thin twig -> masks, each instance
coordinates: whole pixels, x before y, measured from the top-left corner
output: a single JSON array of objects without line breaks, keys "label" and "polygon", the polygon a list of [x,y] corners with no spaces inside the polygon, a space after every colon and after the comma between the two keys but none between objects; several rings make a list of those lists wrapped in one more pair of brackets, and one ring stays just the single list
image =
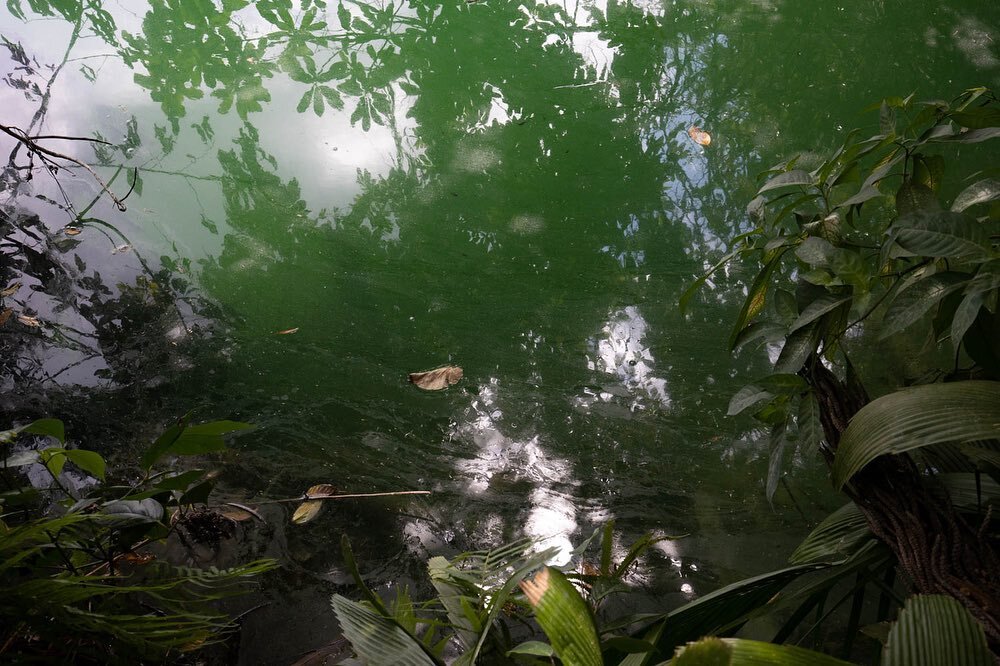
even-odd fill
[{"label": "thin twig", "polygon": [[267,500],[257,501],[256,504],[289,503],[294,503],[306,501],[336,499],[378,497],[404,495],[426,495],[431,494],[431,491],[403,491],[372,493],[341,494],[335,495],[314,495],[304,494],[300,497],[294,498]]}]

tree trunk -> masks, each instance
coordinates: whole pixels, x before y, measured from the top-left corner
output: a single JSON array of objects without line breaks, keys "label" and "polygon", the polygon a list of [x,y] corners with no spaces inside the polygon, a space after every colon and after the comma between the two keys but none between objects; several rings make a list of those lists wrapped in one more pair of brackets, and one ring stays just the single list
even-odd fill
[{"label": "tree trunk", "polygon": [[[994,541],[987,532],[993,507],[985,512],[981,525],[971,525],[957,512],[944,492],[931,492],[934,477],[922,474],[911,457],[904,454],[878,457],[854,476],[844,488],[845,493],[855,502],[865,516],[872,533],[891,549],[918,593],[951,595],[965,606],[982,624],[993,652],[1000,655],[1000,559]],[[821,419],[827,442],[823,453],[830,464],[849,419],[869,401],[863,387],[848,374],[848,382],[842,382],[818,361],[804,368],[803,374],[814,390],[820,406]]]}]

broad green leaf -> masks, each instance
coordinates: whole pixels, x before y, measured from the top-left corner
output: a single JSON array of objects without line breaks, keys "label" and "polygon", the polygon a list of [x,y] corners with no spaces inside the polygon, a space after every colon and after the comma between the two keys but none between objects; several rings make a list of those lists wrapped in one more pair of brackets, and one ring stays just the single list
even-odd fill
[{"label": "broad green leaf", "polygon": [[773,322],[761,321],[752,323],[741,331],[735,342],[734,349],[739,350],[744,346],[761,339],[765,343],[776,342],[785,338],[786,327]]},{"label": "broad green leaf", "polygon": [[815,562],[831,562],[844,560],[857,552],[858,548],[873,538],[865,518],[855,503],[850,502],[825,518],[800,544],[788,559],[791,564],[803,564]]},{"label": "broad green leaf", "polygon": [[775,251],[755,278],[737,318],[736,323],[730,337],[730,350],[734,349],[736,341],[743,330],[764,308],[766,301],[766,294],[770,284],[771,275],[780,264],[781,258],[786,250],[782,249]]},{"label": "broad green leaf", "polygon": [[360,658],[376,666],[394,664],[401,666],[431,666],[440,663],[429,655],[423,645],[409,634],[394,620],[379,614],[367,607],[339,595],[334,595],[331,600],[332,607],[341,625],[344,635]]},{"label": "broad green leaf", "polygon": [[[980,514],[988,505],[1000,503],[1000,485],[990,476],[970,472],[966,473],[937,473],[930,489],[936,494],[940,492],[941,500],[946,500],[959,510],[965,510]],[[998,452],[994,450],[987,452],[974,447],[962,446],[961,451],[977,462],[984,459],[983,454],[995,463]]]},{"label": "broad green leaf", "polygon": [[817,322],[794,331],[788,335],[774,367],[775,373],[794,373],[799,371],[808,359],[810,355],[816,348],[817,340],[816,341]]},{"label": "broad green leaf", "polygon": [[849,663],[825,654],[790,645],[779,645],[767,642],[736,638],[721,638],[709,637],[687,645],[679,649],[673,659],[669,662],[669,666],[853,666]]},{"label": "broad green leaf", "polygon": [[52,447],[44,449],[40,453],[40,460],[46,467],[54,478],[58,478],[62,471],[66,462],[65,449],[58,447]]},{"label": "broad green leaf", "polygon": [[797,417],[798,437],[803,450],[807,452],[819,450],[825,436],[820,418],[819,405],[814,394],[810,392],[801,398]]},{"label": "broad green leaf", "polygon": [[995,127],[1000,127],[1000,108],[993,106],[986,106],[968,110],[951,112],[950,116],[954,121],[965,127],[972,129],[979,129]]},{"label": "broad green leaf", "polygon": [[808,172],[800,169],[794,169],[789,171],[779,174],[769,180],[758,190],[758,194],[781,187],[809,185],[813,184],[813,178]]},{"label": "broad green leaf", "polygon": [[982,625],[953,597],[941,595],[917,595],[909,598],[889,633],[888,641],[882,652],[882,666],[959,666],[995,666],[995,659],[988,646]]},{"label": "broad green leaf", "polygon": [[149,470],[155,462],[167,452],[184,430],[189,415],[186,415],[180,419],[178,423],[171,426],[165,430],[143,454],[141,460],[141,464],[145,469]]},{"label": "broad green leaf", "polygon": [[62,443],[65,439],[64,425],[59,419],[46,418],[37,420],[24,426],[0,432],[0,443],[8,443],[13,441],[17,435],[23,433],[52,436]]},{"label": "broad green leaf", "polygon": [[858,251],[838,248],[831,258],[830,267],[840,280],[857,288],[864,291],[868,290],[868,283],[870,275],[866,264]]},{"label": "broad green leaf", "polygon": [[77,449],[65,450],[65,456],[78,467],[84,471],[89,473],[100,480],[104,480],[105,476],[106,464],[103,458],[97,453],[92,451]]},{"label": "broad green leaf", "polygon": [[733,416],[743,412],[747,409],[763,402],[771,400],[775,395],[771,392],[757,385],[748,385],[740,389],[731,399],[728,408],[727,416]]},{"label": "broad green leaf", "polygon": [[828,241],[822,238],[815,236],[811,236],[807,238],[796,248],[795,253],[798,258],[811,266],[823,266],[829,263],[835,251],[835,247]]},{"label": "broad green leaf", "polygon": [[196,455],[220,451],[226,449],[225,436],[237,432],[253,428],[251,424],[226,420],[216,421],[187,427],[182,419],[182,423],[173,426],[163,433],[143,456],[143,465],[148,469],[157,460],[164,455]]},{"label": "broad green leaf", "polygon": [[938,211],[942,209],[932,189],[921,183],[917,182],[912,179],[907,179],[901,185],[895,196],[897,214],[902,216],[924,211]]},{"label": "broad green leaf", "polygon": [[1000,127],[988,127],[990,128],[974,129],[966,132],[962,132],[955,134],[950,134],[938,137],[934,137],[934,141],[944,142],[965,143],[977,143],[995,138],[1000,137]]},{"label": "broad green leaf", "polygon": [[779,288],[775,290],[774,299],[775,311],[779,318],[787,324],[790,324],[798,315],[798,308],[793,294],[787,290]]},{"label": "broad green leaf", "polygon": [[797,331],[812,323],[824,315],[851,301],[851,297],[841,297],[830,294],[821,297],[808,304],[790,328],[790,333]]},{"label": "broad green leaf", "polygon": [[840,441],[832,469],[832,482],[839,489],[858,471],[879,456],[899,453],[942,442],[962,443],[993,438],[1000,430],[1000,382],[986,381],[964,381],[911,387],[878,398],[861,409],[851,420]]},{"label": "broad green leaf", "polygon": [[550,567],[544,567],[532,578],[521,581],[520,586],[534,611],[536,619],[548,637],[557,655],[563,663],[578,666],[602,666],[601,649],[593,619],[587,604],[563,573]]},{"label": "broad green leaf", "polygon": [[962,289],[968,281],[969,275],[955,272],[937,273],[917,282],[895,296],[891,302],[884,317],[884,327],[880,336],[883,340],[902,331],[918,321],[933,307],[950,294]]},{"label": "broad green leaf", "polygon": [[205,474],[205,470],[196,469],[190,470],[171,476],[166,476],[157,480],[154,487],[158,489],[167,490],[186,490],[194,483],[201,480]]},{"label": "broad green leaf", "polygon": [[116,500],[105,504],[102,508],[102,513],[111,518],[118,520],[130,522],[155,522],[161,520],[164,514],[163,506],[158,502],[152,499],[145,499],[141,500]]},{"label": "broad green leaf", "polygon": [[983,257],[988,254],[989,242],[985,228],[975,220],[963,214],[950,211],[941,211],[931,212],[924,210],[901,216],[891,228],[897,244],[904,251],[903,256],[926,256],[930,257],[971,258]]},{"label": "broad green leaf", "polygon": [[956,197],[952,205],[951,210],[956,212],[960,212],[974,205],[988,202],[1000,199],[1000,180],[990,178],[981,180],[969,186]]}]

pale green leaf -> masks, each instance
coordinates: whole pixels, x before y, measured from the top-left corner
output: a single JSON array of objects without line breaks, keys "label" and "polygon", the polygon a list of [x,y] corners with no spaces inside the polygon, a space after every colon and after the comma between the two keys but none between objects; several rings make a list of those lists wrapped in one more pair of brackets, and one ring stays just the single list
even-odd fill
[{"label": "pale green leaf", "polygon": [[883,650],[882,666],[995,666],[995,659],[989,649],[983,628],[969,612],[953,597],[941,595],[917,595],[909,598],[889,633],[888,642]]},{"label": "pale green leaf", "polygon": [[536,619],[550,641],[557,655],[563,663],[578,666],[602,666],[601,648],[589,607],[576,589],[562,573],[550,567],[544,567],[533,578],[524,580],[519,584],[534,611]]},{"label": "pale green leaf", "polygon": [[799,545],[789,558],[789,563],[800,564],[816,562],[832,562],[844,560],[857,552],[858,548],[873,538],[865,518],[855,503],[851,502],[826,517]]},{"label": "pale green leaf", "polygon": [[334,595],[331,600],[332,607],[340,623],[342,631],[359,657],[376,666],[386,665],[413,666],[432,666],[439,663],[426,652],[426,648],[393,620],[380,614],[361,604],[350,600],[340,595]]},{"label": "pale green leaf", "polygon": [[800,169],[795,169],[777,175],[769,180],[758,190],[758,194],[781,187],[809,185],[813,184],[813,178],[808,172]]},{"label": "pale green leaf", "polygon": [[709,637],[680,648],[670,662],[670,666],[853,666],[848,662],[843,661],[825,654],[790,645],[779,645],[767,642],[736,638],[721,638]]}]

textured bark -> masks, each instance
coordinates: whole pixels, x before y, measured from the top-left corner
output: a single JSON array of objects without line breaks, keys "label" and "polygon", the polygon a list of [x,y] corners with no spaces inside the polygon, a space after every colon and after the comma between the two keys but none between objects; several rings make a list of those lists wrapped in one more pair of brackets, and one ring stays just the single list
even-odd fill
[{"label": "textured bark", "polygon": [[[933,482],[933,477],[922,475],[911,457],[905,454],[879,457],[853,477],[844,489],[864,514],[872,532],[892,550],[917,593],[952,595],[982,623],[994,654],[1000,654],[1000,558],[994,541],[987,532],[992,513],[988,510],[981,525],[973,525],[957,512],[945,494],[932,492],[928,484]],[[830,464],[849,419],[869,401],[863,389],[857,381],[842,382],[821,363],[813,363],[802,372],[816,393],[827,443],[822,453]]]}]

